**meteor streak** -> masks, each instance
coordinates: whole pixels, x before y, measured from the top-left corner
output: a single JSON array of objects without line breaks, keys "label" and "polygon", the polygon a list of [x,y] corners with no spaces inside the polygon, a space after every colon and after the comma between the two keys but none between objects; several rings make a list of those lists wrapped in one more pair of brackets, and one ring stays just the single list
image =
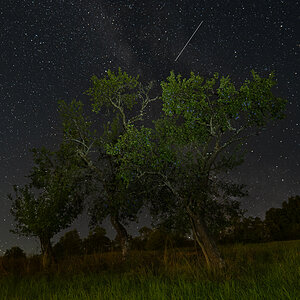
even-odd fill
[{"label": "meteor streak", "polygon": [[176,62],[182,53],[193,37],[201,25],[202,25],[203,21],[201,21],[201,22],[196,29],[190,38],[180,52],[176,58],[175,61]]}]

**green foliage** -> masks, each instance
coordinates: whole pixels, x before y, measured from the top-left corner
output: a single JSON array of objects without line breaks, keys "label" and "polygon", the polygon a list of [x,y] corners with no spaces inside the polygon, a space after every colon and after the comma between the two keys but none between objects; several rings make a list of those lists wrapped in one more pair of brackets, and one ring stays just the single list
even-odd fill
[{"label": "green foliage", "polygon": [[[106,145],[106,153],[115,157],[118,161],[120,165],[118,172],[119,178],[123,179],[127,186],[132,178],[132,168],[128,167],[128,162],[133,165],[140,165],[144,163],[145,155],[144,157],[145,152],[150,154],[152,150],[150,141],[151,137],[151,129],[146,128],[142,126],[140,129],[138,129],[132,125],[128,125],[127,128],[126,133],[119,137],[117,143],[111,143]],[[119,154],[120,150],[126,148],[126,146],[128,151],[124,152],[122,156]]]},{"label": "green foliage", "polygon": [[68,104],[62,100],[58,102],[59,108],[59,112],[62,120],[64,139],[64,144],[74,151],[78,157],[87,165],[89,165],[89,161],[87,160],[87,156],[91,150],[93,146],[94,146],[102,142],[96,138],[96,131],[92,131],[91,126],[91,122],[84,112],[83,103],[74,99],[70,104]]},{"label": "green foliage", "polygon": [[257,134],[269,122],[283,118],[286,101],[273,95],[271,90],[275,83],[273,73],[267,78],[262,78],[253,71],[251,80],[246,80],[239,89],[231,82],[229,77],[221,77],[217,74],[206,80],[200,76],[192,73],[189,78],[182,79],[181,75],[175,76],[173,71],[165,82],[161,82],[162,92],[162,103],[164,115],[155,122],[155,131],[144,127],[129,126],[127,131],[119,138],[117,143],[108,145],[107,152],[116,157],[120,163],[119,176],[128,184],[133,173],[139,178],[145,178],[144,183],[152,185],[155,194],[152,198],[151,203],[160,214],[160,219],[170,220],[182,224],[189,222],[187,211],[192,210],[196,216],[206,222],[213,234],[227,227],[243,212],[239,209],[239,203],[232,198],[246,196],[243,185],[238,185],[227,181],[224,175],[229,171],[243,162],[244,152],[244,144],[253,134]]},{"label": "green foliage", "polygon": [[[191,72],[191,78],[182,80],[180,75],[176,76],[172,71],[170,76],[161,85],[163,90],[162,97],[164,117],[156,122],[156,131],[155,136],[150,129],[142,127],[138,129],[132,125],[114,146],[109,145],[107,150],[110,154],[118,156],[122,155],[123,171],[127,170],[129,164],[140,166],[149,164],[149,160],[153,161],[151,165],[154,170],[159,170],[162,162],[172,162],[177,163],[176,158],[183,164],[187,164],[189,159],[192,163],[198,163],[203,168],[210,169],[220,155],[218,169],[228,166],[232,167],[241,162],[235,152],[241,150],[242,141],[249,138],[249,133],[246,129],[256,129],[263,126],[270,120],[282,118],[286,101],[275,97],[270,90],[275,83],[271,74],[269,78],[261,78],[253,72],[253,81],[246,80],[238,91],[230,81],[228,77],[222,77],[217,85],[218,74],[204,82],[203,78]],[[229,147],[233,144],[238,144],[236,148]]]},{"label": "green foliage", "polygon": [[[118,107],[132,109],[137,102],[136,100],[137,88],[139,85],[139,76],[135,77],[129,76],[126,72],[122,72],[121,68],[119,68],[118,73],[115,73],[110,70],[107,71],[107,76],[100,79],[95,75],[91,78],[92,86],[91,88],[87,90],[86,94],[91,96],[92,105],[94,113],[99,113],[102,107],[106,107],[115,111],[119,109]],[[115,103],[112,108],[112,103]]]},{"label": "green foliage", "polygon": [[[119,175],[120,162],[114,154],[115,148],[115,143],[126,131],[130,131],[133,124],[143,120],[146,110],[151,102],[155,100],[149,97],[149,93],[152,85],[144,86],[139,82],[139,78],[130,76],[125,72],[120,69],[115,73],[108,69],[106,77],[100,78],[93,76],[91,80],[91,87],[84,93],[90,97],[91,105],[87,107],[90,112],[94,112],[97,115],[101,114],[101,122],[103,125],[103,131],[99,126],[99,119],[93,118],[92,124],[88,119],[84,113],[83,104],[79,101],[74,101],[69,104],[62,102],[59,103],[59,111],[63,121],[65,142],[72,147],[88,169],[92,172],[93,176],[91,183],[94,189],[94,194],[91,198],[90,204],[91,224],[94,225],[100,223],[107,217],[112,215],[123,223],[137,218],[137,214],[142,205],[144,200],[142,196],[138,196],[141,191],[140,186],[132,183],[134,179],[131,173],[127,174],[128,181],[125,185]],[[97,132],[92,132],[92,128],[97,128]]]},{"label": "green foliage", "polygon": [[78,140],[83,139],[81,138],[89,139],[91,122],[88,119],[84,112],[83,106],[83,102],[73,99],[69,105],[65,101],[61,100],[58,102],[59,106],[59,111],[61,115],[63,120],[64,134]]},{"label": "green foliage", "polygon": [[31,183],[22,187],[14,186],[15,194],[15,198],[9,194],[9,198],[12,202],[11,212],[15,219],[15,229],[11,232],[27,236],[36,236],[43,239],[50,239],[57,233],[69,226],[83,209],[83,198],[86,191],[85,183],[86,175],[76,163],[76,157],[69,147],[62,145],[61,149],[56,152],[51,152],[43,148],[39,151],[35,149],[33,151],[35,165],[30,175]]},{"label": "green foliage", "polygon": [[163,91],[162,96],[163,106],[163,110],[166,116],[174,118],[177,122],[181,116],[184,120],[180,126],[172,127],[177,139],[183,143],[187,141],[194,141],[206,143],[209,138],[223,132],[236,132],[242,128],[261,127],[266,125],[269,120],[283,119],[286,101],[273,95],[271,88],[276,84],[273,73],[267,78],[262,78],[252,70],[252,81],[246,80],[238,90],[228,77],[221,77],[218,82],[219,75],[215,74],[212,78],[205,80],[201,76],[196,75],[192,72],[190,78],[186,79],[182,79],[180,75],[176,76],[173,71],[166,81],[161,83]]}]

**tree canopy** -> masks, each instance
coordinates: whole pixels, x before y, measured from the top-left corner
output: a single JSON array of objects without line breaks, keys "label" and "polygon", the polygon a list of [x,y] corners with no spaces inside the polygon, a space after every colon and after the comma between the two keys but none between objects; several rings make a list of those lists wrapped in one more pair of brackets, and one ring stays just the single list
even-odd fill
[{"label": "tree canopy", "polygon": [[232,197],[239,197],[245,195],[243,187],[225,180],[225,174],[243,161],[245,151],[244,144],[252,135],[257,134],[271,121],[283,119],[286,101],[274,95],[271,89],[275,84],[274,74],[264,79],[252,70],[252,80],[247,80],[238,88],[231,82],[229,77],[221,77],[217,74],[206,80],[200,76],[193,73],[186,79],[172,72],[165,82],[161,82],[163,116],[155,122],[155,129],[143,127],[139,128],[130,123],[126,132],[119,138],[117,143],[111,143],[107,145],[107,152],[117,158],[120,163],[119,176],[128,183],[133,172],[140,178],[144,177],[146,181],[153,181],[157,193],[167,191],[172,197],[160,199],[154,204],[160,206],[160,211],[165,210],[167,217],[174,216],[184,216],[188,220],[196,238],[206,257],[208,265],[220,265],[222,261],[209,231],[218,219],[223,223],[229,220],[231,215],[235,216],[239,206]]}]

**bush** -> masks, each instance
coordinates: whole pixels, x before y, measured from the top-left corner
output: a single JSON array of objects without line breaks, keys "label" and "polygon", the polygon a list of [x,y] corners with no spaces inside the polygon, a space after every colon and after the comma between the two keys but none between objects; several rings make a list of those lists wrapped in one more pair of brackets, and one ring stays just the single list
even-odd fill
[{"label": "bush", "polygon": [[55,256],[59,259],[70,256],[74,255],[78,255],[82,254],[82,242],[79,235],[78,231],[76,229],[65,233],[65,234],[53,248]]},{"label": "bush", "polygon": [[93,230],[92,229],[89,233],[88,237],[83,241],[83,245],[84,251],[86,254],[90,254],[109,251],[111,247],[111,243],[110,239],[106,236],[106,231],[104,228],[96,226]]},{"label": "bush", "polygon": [[26,266],[26,255],[22,249],[18,247],[13,247],[10,249],[6,250],[2,260],[2,267],[7,273],[20,274],[25,272]]},{"label": "bush", "polygon": [[24,251],[19,247],[15,246],[15,247],[10,248],[12,249],[7,249],[4,255],[5,258],[14,259],[25,259],[26,257],[26,255]]}]

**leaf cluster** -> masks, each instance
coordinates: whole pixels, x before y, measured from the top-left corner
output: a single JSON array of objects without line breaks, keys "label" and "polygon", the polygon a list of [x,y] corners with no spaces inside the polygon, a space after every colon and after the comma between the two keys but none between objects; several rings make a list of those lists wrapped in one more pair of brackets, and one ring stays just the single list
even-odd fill
[{"label": "leaf cluster", "polygon": [[29,177],[31,180],[30,184],[20,187],[14,186],[15,196],[9,195],[12,205],[11,212],[15,219],[16,223],[13,232],[28,236],[46,237],[50,238],[61,230],[69,226],[83,209],[83,200],[84,196],[87,192],[87,176],[76,163],[76,157],[68,152],[71,149],[62,146],[60,150],[56,152],[51,152],[43,148],[40,151],[36,149],[33,150],[35,165]]}]

